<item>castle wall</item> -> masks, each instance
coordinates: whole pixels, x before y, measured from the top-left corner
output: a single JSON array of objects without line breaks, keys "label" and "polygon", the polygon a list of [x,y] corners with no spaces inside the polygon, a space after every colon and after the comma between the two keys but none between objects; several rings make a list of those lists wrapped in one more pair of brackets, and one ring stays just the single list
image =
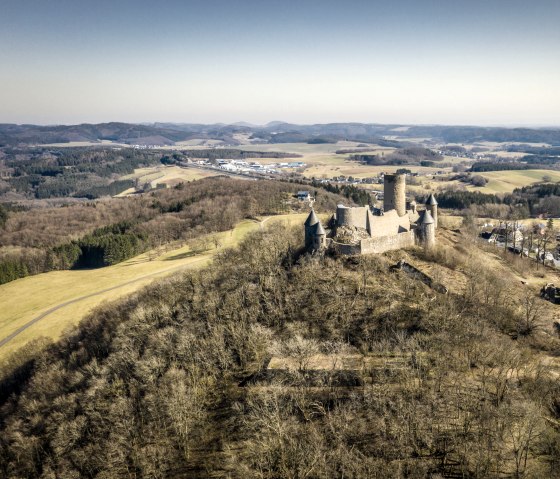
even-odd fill
[{"label": "castle wall", "polygon": [[337,207],[336,217],[338,226],[351,226],[358,227],[366,229],[366,222],[368,207]]},{"label": "castle wall", "polygon": [[415,245],[415,234],[414,230],[404,232],[392,235],[363,240],[360,243],[360,250],[361,254],[367,254],[382,253],[388,251],[411,247]]},{"label": "castle wall", "polygon": [[361,254],[361,248],[360,244],[354,244],[354,245],[339,243],[333,240],[331,240],[329,244],[330,248],[340,255],[357,255]]},{"label": "castle wall", "polygon": [[404,216],[406,213],[406,186],[405,175],[399,174],[393,175],[385,175],[384,180],[384,208],[385,212],[395,209],[400,217]]},{"label": "castle wall", "polygon": [[400,217],[394,209],[384,213],[382,216],[370,216],[370,235],[375,238],[396,234],[405,230],[411,230],[410,217],[407,215]]}]

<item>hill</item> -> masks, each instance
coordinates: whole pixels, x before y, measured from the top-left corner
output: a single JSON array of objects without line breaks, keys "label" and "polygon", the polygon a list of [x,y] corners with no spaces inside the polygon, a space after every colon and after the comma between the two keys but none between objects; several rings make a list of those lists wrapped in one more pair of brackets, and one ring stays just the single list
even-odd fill
[{"label": "hill", "polygon": [[[206,234],[229,230],[243,219],[289,212],[306,211],[308,207],[292,197],[302,186],[286,182],[237,180],[219,177],[180,184],[175,187],[133,197],[116,198],[51,207],[39,207],[10,212],[7,219],[0,229],[0,284],[30,275],[55,270],[98,267],[115,264],[152,248],[178,241],[185,241]],[[317,211],[333,209],[338,202],[348,200],[338,195],[321,191],[316,202]]]},{"label": "hill", "polygon": [[[558,477],[560,458],[560,414],[557,354],[560,346],[551,323],[555,306],[537,298],[533,270],[516,270],[492,252],[483,250],[462,233],[440,230],[440,247],[431,253],[417,249],[378,256],[333,259],[300,255],[301,229],[291,232],[283,228],[254,233],[236,249],[221,253],[212,265],[200,272],[177,275],[119,303],[100,309],[60,342],[45,349],[39,343],[14,357],[2,384],[0,403],[0,474],[6,477],[295,477],[412,478],[435,477]],[[440,294],[404,271],[390,269],[401,258],[447,286],[449,294]],[[522,285],[520,274],[530,282]]]},{"label": "hill", "polygon": [[[431,138],[450,143],[503,142],[543,143],[559,146],[560,142],[560,128],[507,128],[464,126],[375,124],[357,123],[335,123],[304,125],[275,121],[263,126],[256,126],[241,122],[232,125],[222,124],[157,123],[149,124],[133,124],[116,122],[93,124],[42,126],[30,125],[0,124],[0,147],[22,144],[41,144],[79,142],[96,142],[104,140],[127,144],[166,145],[193,139],[212,139],[222,141],[229,145],[236,145],[240,142],[234,136],[239,133],[246,134],[261,142],[275,143],[298,142],[332,142],[346,140],[369,143],[378,143],[385,137],[414,138]],[[398,146],[398,142],[389,139],[392,143],[383,146]]]}]

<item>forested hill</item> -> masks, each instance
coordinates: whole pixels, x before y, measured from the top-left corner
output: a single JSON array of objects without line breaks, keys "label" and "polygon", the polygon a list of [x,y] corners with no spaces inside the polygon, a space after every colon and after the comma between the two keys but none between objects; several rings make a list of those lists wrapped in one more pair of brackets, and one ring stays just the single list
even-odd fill
[{"label": "forested hill", "polygon": [[[253,218],[260,215],[271,215],[295,211],[308,212],[309,206],[293,198],[301,185],[286,182],[237,180],[221,177],[179,184],[175,187],[138,196],[125,198],[113,198],[58,207],[46,207],[8,211],[0,207],[0,284],[26,276],[54,270],[89,267],[102,267],[118,263],[144,251],[175,241],[185,241],[207,234],[228,230],[244,218]],[[316,198],[315,207],[320,212],[333,211],[339,202],[353,203],[343,196],[314,188],[312,192]]]},{"label": "forested hill", "polygon": [[[560,466],[560,388],[557,371],[549,369],[560,346],[544,319],[553,307],[517,280],[512,271],[459,234],[440,230],[440,246],[432,255],[419,250],[350,259],[337,259],[300,256],[302,233],[270,229],[253,235],[237,249],[220,254],[213,265],[201,272],[180,275],[151,287],[125,301],[98,310],[65,339],[41,352],[35,343],[13,359],[0,390],[0,476],[14,478],[154,478],[206,477],[315,478],[346,477],[356,478],[499,477],[535,478],[557,477]],[[451,288],[448,295],[435,292],[423,283],[389,268],[401,257],[432,273]]]},{"label": "forested hill", "polygon": [[0,147],[30,144],[43,144],[108,140],[126,144],[167,145],[191,139],[206,139],[219,140],[229,145],[240,144],[235,134],[242,133],[259,142],[270,143],[304,142],[313,143],[335,142],[342,140],[349,140],[398,146],[398,143],[383,137],[390,136],[417,138],[432,138],[447,142],[470,143],[480,141],[542,143],[560,146],[560,128],[509,128],[462,126],[430,126],[352,123],[337,123],[302,125],[280,122],[272,122],[267,125],[259,126],[244,124],[191,124],[170,123],[136,124],[112,122],[111,123],[49,126],[0,124]]}]

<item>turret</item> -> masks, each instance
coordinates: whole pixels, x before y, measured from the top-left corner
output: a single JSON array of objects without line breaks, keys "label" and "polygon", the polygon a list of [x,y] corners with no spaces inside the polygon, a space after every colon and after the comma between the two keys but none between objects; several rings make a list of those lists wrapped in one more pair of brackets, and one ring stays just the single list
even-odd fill
[{"label": "turret", "polygon": [[313,234],[312,242],[312,246],[314,250],[323,250],[326,246],[326,232],[322,225],[320,221],[314,227],[315,230]]},{"label": "turret", "polygon": [[429,210],[427,208],[423,213],[418,226],[419,238],[421,243],[427,248],[432,248],[435,244],[435,222]]},{"label": "turret", "polygon": [[426,202],[426,209],[429,210],[432,217],[434,221],[434,227],[437,228],[438,224],[438,204],[434,195],[432,194],[431,193]]},{"label": "turret", "polygon": [[405,175],[401,174],[387,175],[384,176],[384,211],[387,212],[393,209],[397,211],[398,216],[403,217],[406,213],[406,186]]},{"label": "turret", "polygon": [[315,225],[320,224],[319,219],[315,213],[313,208],[310,212],[304,224],[305,232],[305,247],[308,248],[312,246],[313,242],[313,238],[315,231]]}]

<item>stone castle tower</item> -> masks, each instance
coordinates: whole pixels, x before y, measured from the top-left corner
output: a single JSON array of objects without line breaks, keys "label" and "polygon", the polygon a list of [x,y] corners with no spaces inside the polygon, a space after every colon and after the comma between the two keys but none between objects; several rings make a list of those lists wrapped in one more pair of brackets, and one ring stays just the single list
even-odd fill
[{"label": "stone castle tower", "polygon": [[384,211],[396,210],[399,217],[406,215],[406,183],[404,174],[397,174],[393,175],[384,175]]},{"label": "stone castle tower", "polygon": [[431,214],[429,209],[426,209],[423,214],[420,221],[419,228],[418,232],[420,237],[420,242],[427,248],[431,248],[435,246],[436,241],[435,234],[436,224],[434,219]]},{"label": "stone castle tower", "polygon": [[306,249],[316,250],[315,251],[324,249],[327,245],[326,236],[326,231],[312,208],[311,211],[304,224],[305,230],[305,245]]},{"label": "stone castle tower", "polygon": [[416,202],[412,200],[407,202],[405,193],[406,177],[401,174],[384,176],[384,209],[367,206],[348,207],[342,204],[337,205],[335,213],[327,224],[328,231],[324,228],[314,210],[311,210],[304,224],[305,232],[305,247],[310,252],[327,251],[345,255],[367,254],[378,253],[421,245],[428,249],[436,245],[436,236],[438,205],[434,195],[430,195],[426,201],[425,209],[418,210]]},{"label": "stone castle tower", "polygon": [[438,204],[433,194],[430,194],[430,195],[426,202],[426,209],[429,210],[432,217],[434,221],[435,227],[436,229],[438,225]]}]

